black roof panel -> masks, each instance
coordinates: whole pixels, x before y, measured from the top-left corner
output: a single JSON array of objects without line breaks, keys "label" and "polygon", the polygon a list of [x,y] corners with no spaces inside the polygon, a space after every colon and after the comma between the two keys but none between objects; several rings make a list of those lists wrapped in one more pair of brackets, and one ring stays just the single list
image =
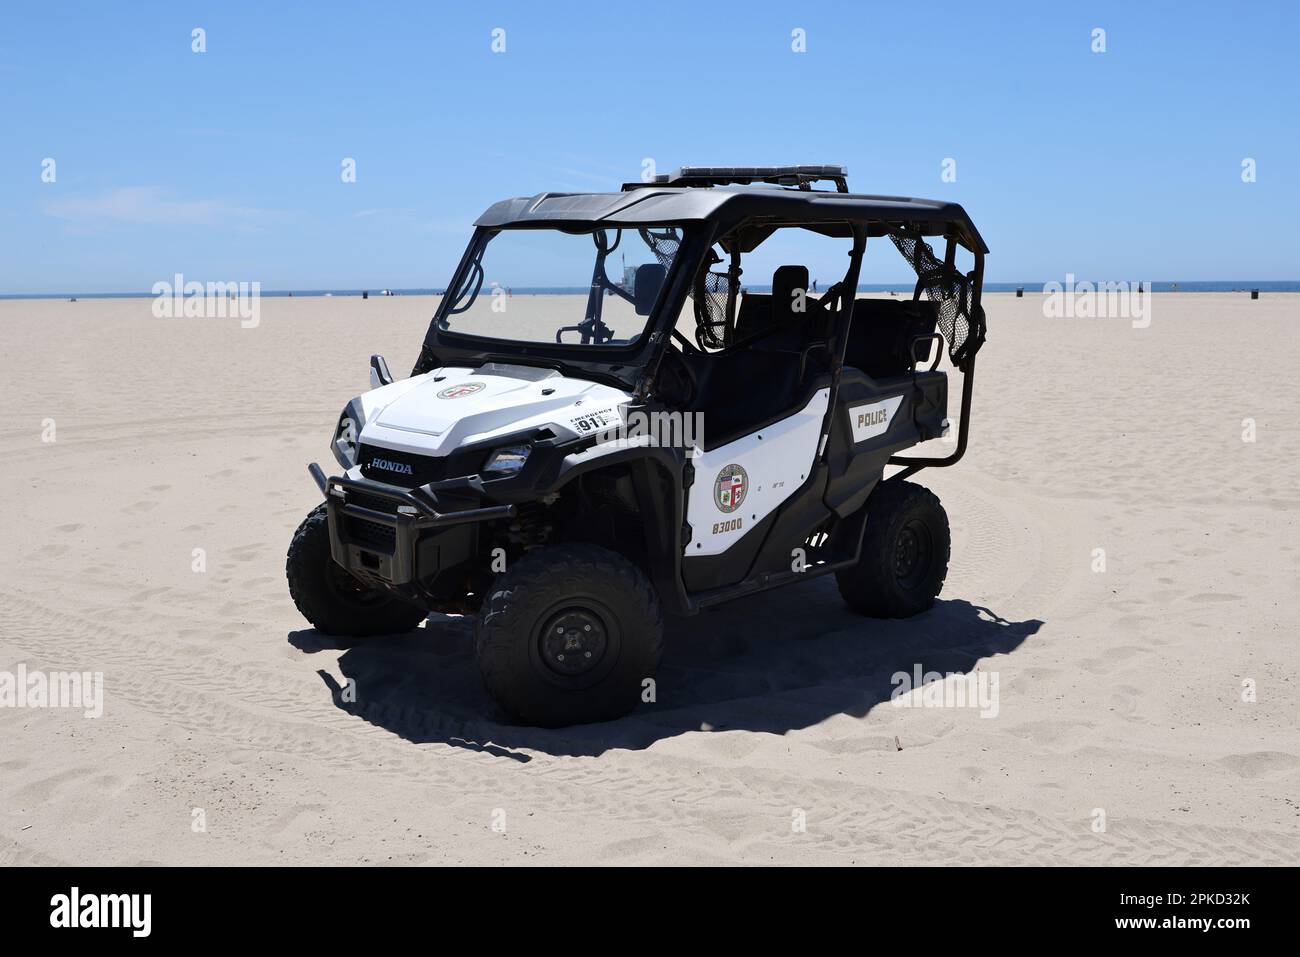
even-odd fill
[{"label": "black roof panel", "polygon": [[770,187],[669,187],[647,186],[616,193],[547,193],[505,200],[494,204],[475,222],[477,226],[489,228],[596,225],[624,226],[717,221],[726,228],[755,217],[790,223],[866,222],[879,224],[872,234],[884,234],[886,224],[904,222],[916,225],[925,235],[941,235],[952,229],[970,250],[989,251],[961,205],[940,200]]}]

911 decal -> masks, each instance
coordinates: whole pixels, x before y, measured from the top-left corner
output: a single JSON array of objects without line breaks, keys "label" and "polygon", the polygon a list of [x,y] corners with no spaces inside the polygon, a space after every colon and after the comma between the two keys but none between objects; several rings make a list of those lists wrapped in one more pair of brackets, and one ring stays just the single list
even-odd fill
[{"label": "911 decal", "polygon": [[873,403],[848,408],[854,443],[859,443],[886,433],[901,403],[903,396],[899,395]]},{"label": "911 decal", "polygon": [[570,423],[574,430],[581,434],[585,434],[605,429],[618,422],[617,409],[606,409],[586,414],[572,419]]}]

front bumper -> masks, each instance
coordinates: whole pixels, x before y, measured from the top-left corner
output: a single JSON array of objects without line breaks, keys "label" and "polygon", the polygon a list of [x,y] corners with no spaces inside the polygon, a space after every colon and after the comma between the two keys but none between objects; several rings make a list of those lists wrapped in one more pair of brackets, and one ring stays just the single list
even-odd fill
[{"label": "front bumper", "polygon": [[406,489],[363,478],[327,477],[315,462],[308,468],[326,499],[332,558],[359,579],[383,586],[401,586],[416,582],[428,582],[443,570],[461,564],[473,555],[473,524],[483,521],[514,517],[517,509],[512,504],[476,507],[466,502],[442,501],[430,486]]}]

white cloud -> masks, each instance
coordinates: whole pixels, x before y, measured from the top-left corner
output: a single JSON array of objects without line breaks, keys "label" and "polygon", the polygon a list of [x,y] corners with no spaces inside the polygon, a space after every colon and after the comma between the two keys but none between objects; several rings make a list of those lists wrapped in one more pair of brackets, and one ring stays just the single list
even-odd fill
[{"label": "white cloud", "polygon": [[399,227],[412,227],[435,233],[448,233],[468,237],[473,228],[473,219],[451,218],[427,218],[412,208],[372,208],[359,210],[351,214],[352,218],[371,220],[386,226]]},{"label": "white cloud", "polygon": [[378,218],[388,220],[401,220],[413,218],[413,210],[409,207],[400,208],[386,207],[359,210],[351,215],[355,219]]},{"label": "white cloud", "polygon": [[248,228],[282,217],[282,213],[237,205],[224,200],[212,199],[185,200],[170,198],[166,191],[158,187],[138,186],[117,188],[97,196],[83,197],[69,197],[48,202],[44,207],[45,214],[80,227],[92,227],[115,223],[188,226],[199,225],[222,225]]}]

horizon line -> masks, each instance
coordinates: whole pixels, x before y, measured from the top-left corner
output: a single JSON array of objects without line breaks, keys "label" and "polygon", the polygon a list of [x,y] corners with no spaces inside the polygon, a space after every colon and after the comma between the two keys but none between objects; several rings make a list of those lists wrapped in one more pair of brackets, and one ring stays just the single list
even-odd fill
[{"label": "horizon line", "polygon": [[[307,296],[359,296],[366,294],[382,298],[385,291],[395,295],[445,295],[446,287],[421,286],[399,287],[386,286],[366,287],[334,287],[259,289],[259,295],[285,297],[296,295]],[[1270,286],[1295,286],[1294,290],[1273,290],[1300,292],[1300,279],[1269,280],[1211,279],[1207,280],[1143,280],[1139,283],[1149,292],[1168,292],[1176,290],[1154,288],[1158,286],[1233,286],[1231,289],[1196,290],[1191,288],[1177,291],[1211,291],[1216,292],[1249,291],[1254,287],[1263,291]],[[87,298],[101,299],[124,298],[156,298],[161,294],[138,291],[104,291],[86,292],[45,292],[0,293],[0,300]],[[1043,286],[1060,280],[1052,279],[1041,282],[985,280],[984,291],[1041,291]],[[586,290],[584,286],[518,286],[509,288],[528,293],[575,294],[574,290]],[[859,290],[882,291],[914,287],[914,281],[858,283]],[[1116,280],[1076,279],[1074,284],[1109,282]],[[767,288],[766,284],[754,284],[751,288],[760,289]],[[990,287],[1010,287],[1009,289],[995,290]]]}]

